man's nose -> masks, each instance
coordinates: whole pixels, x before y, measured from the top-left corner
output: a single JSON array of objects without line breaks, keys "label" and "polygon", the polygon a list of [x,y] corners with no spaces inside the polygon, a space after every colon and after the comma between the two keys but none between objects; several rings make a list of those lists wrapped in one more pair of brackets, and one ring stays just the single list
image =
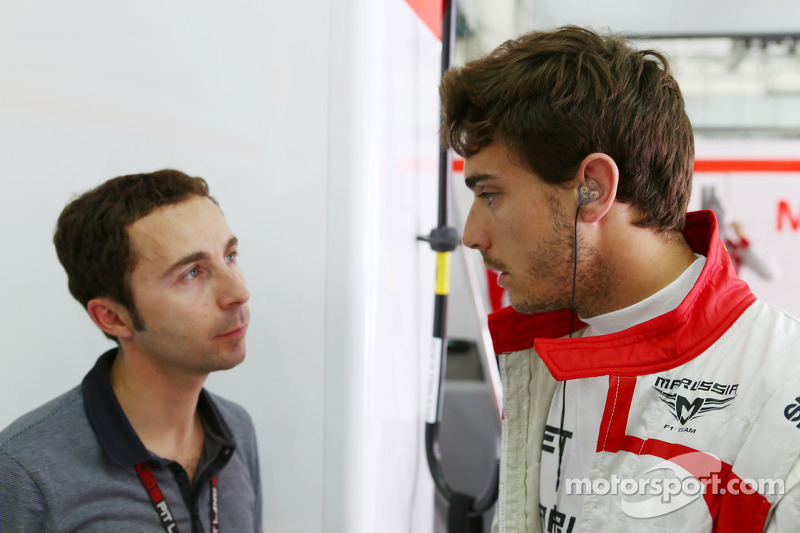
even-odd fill
[{"label": "man's nose", "polygon": [[227,308],[236,305],[241,305],[247,302],[250,297],[250,293],[246,286],[243,274],[237,270],[228,270],[227,273],[221,281],[220,294],[220,300],[222,307]]},{"label": "man's nose", "polygon": [[482,250],[488,249],[490,243],[483,224],[479,216],[475,211],[475,204],[473,203],[466,220],[462,237],[462,243],[466,246],[473,249]]}]

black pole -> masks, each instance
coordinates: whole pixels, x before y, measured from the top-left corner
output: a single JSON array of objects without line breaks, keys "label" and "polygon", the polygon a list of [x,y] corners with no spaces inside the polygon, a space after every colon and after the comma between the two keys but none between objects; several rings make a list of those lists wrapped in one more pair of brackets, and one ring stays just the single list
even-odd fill
[{"label": "black pole", "polygon": [[[449,202],[450,198],[449,179],[452,167],[452,158],[449,150],[440,144],[439,157],[438,221],[438,227],[447,226],[449,221]],[[442,36],[441,77],[449,69],[453,61],[456,23],[456,0],[445,0],[445,7],[443,19]]]},{"label": "black pole", "polygon": [[[425,437],[427,461],[438,493],[449,505],[448,533],[482,533],[482,514],[493,505],[498,496],[499,460],[495,463],[489,483],[483,494],[476,498],[453,490],[443,472],[439,439],[439,424],[441,419],[447,356],[446,326],[449,283],[450,257],[459,241],[456,229],[449,227],[450,179],[452,160],[449,150],[440,147],[439,158],[438,211],[437,226],[428,237],[419,237],[430,243],[432,249],[437,252],[437,276],[434,309],[433,342],[431,353],[430,377]],[[455,40],[456,0],[445,0],[442,37],[442,55],[441,70],[442,75],[450,68]]]}]

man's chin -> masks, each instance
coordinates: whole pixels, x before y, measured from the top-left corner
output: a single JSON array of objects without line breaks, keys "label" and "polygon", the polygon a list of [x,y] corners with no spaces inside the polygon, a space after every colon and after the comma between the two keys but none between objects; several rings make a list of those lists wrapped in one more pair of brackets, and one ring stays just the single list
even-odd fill
[{"label": "man's chin", "polygon": [[514,310],[521,314],[530,315],[540,313],[541,311],[526,304],[516,304],[512,303],[511,306]]},{"label": "man's chin", "polygon": [[539,312],[536,306],[532,304],[532,302],[525,300],[515,299],[509,292],[509,298],[510,304],[513,309],[519,313],[528,315],[533,314]]},{"label": "man's chin", "polygon": [[563,310],[569,308],[569,305],[560,304],[553,302],[537,302],[526,299],[516,298],[509,292],[509,300],[512,308],[519,313],[529,315]]},{"label": "man's chin", "polygon": [[229,370],[234,368],[245,360],[246,354],[244,343],[242,343],[237,350],[229,352],[220,358],[214,371]]}]

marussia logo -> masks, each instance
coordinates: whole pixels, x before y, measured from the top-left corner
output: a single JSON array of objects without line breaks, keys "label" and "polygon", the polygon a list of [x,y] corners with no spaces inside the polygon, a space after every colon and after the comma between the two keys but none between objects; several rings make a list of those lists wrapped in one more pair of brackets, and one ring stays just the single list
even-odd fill
[{"label": "marussia logo", "polygon": [[[682,426],[694,418],[698,418],[710,412],[727,408],[735,398],[738,384],[726,385],[708,381],[696,381],[688,379],[670,379],[658,377],[654,388],[659,394],[660,399],[668,406],[670,412]],[[715,393],[721,397],[709,397],[695,396],[692,400],[672,390],[681,388],[692,391],[706,391]]]}]

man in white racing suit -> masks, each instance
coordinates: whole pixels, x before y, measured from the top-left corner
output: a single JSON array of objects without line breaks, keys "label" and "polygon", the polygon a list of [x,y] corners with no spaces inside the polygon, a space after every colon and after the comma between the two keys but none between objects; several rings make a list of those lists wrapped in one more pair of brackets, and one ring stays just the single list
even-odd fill
[{"label": "man in white racing suit", "polygon": [[711,212],[687,213],[694,157],[693,136],[681,94],[664,57],[655,51],[638,51],[623,39],[568,26],[553,32],[535,32],[505,43],[489,55],[448,72],[442,81],[443,141],[465,157],[465,183],[476,195],[464,229],[463,243],[481,252],[487,267],[499,271],[498,283],[507,289],[512,308],[492,315],[490,325],[504,383],[503,439],[497,529],[510,532],[645,531],[796,531],[800,526],[800,363],[800,323],[788,314],[757,300],[737,276],[718,236],[717,222]]}]

